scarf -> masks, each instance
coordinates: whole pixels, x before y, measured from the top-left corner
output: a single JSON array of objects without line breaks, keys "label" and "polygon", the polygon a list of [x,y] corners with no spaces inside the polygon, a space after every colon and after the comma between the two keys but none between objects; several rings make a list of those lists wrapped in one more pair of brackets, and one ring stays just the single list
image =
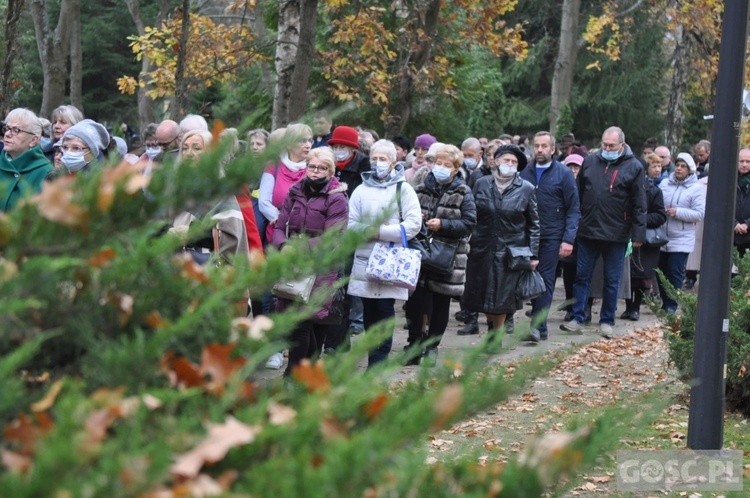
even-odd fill
[{"label": "scarf", "polygon": [[508,176],[504,176],[500,174],[498,169],[493,169],[492,172],[496,185],[500,193],[503,194],[506,189],[512,184],[515,178],[517,173],[512,173],[514,174]]},{"label": "scarf", "polygon": [[745,188],[749,185],[750,185],[750,173],[745,173],[747,174],[740,174],[738,178],[738,183],[739,187],[744,189]]},{"label": "scarf", "polygon": [[300,162],[293,162],[289,157],[288,153],[284,152],[281,156],[281,161],[291,172],[296,172],[306,167],[306,161],[304,160]]}]

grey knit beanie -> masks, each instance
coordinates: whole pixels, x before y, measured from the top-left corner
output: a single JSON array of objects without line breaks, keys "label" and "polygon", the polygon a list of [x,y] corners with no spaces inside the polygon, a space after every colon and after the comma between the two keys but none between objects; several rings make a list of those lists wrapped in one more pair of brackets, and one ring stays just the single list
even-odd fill
[{"label": "grey knit beanie", "polygon": [[68,138],[74,137],[81,139],[91,151],[94,156],[98,156],[100,152],[107,148],[111,137],[104,126],[90,119],[85,119],[74,125],[64,132],[62,139],[62,143]]}]

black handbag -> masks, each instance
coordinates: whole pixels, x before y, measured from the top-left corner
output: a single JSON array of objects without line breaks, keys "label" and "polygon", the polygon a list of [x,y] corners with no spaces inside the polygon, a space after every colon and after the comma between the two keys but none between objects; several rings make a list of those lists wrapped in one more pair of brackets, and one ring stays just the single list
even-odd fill
[{"label": "black handbag", "polygon": [[506,263],[509,270],[515,271],[519,271],[523,270],[528,271],[534,270],[531,264],[531,260],[533,253],[529,247],[517,247],[509,246],[506,257],[507,259]]},{"label": "black handbag", "polygon": [[422,264],[422,268],[436,274],[445,275],[449,275],[453,272],[455,265],[455,260],[459,242],[458,240],[450,240],[434,237],[429,237],[425,240],[427,251],[426,260],[423,255]]},{"label": "black handbag", "polygon": [[518,300],[523,301],[536,298],[542,295],[546,292],[546,287],[542,276],[536,271],[524,271],[521,275],[518,282],[516,290],[516,296]]},{"label": "black handbag", "polygon": [[665,224],[655,228],[646,228],[646,238],[645,245],[652,247],[660,247],[665,245],[669,242],[666,231]]}]

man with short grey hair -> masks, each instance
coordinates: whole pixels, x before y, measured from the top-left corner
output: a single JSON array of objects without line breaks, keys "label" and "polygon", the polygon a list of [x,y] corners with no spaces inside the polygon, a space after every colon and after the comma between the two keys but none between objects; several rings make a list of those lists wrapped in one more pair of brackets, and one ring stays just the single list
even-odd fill
[{"label": "man with short grey hair", "polygon": [[611,127],[603,132],[600,151],[585,158],[577,178],[581,210],[581,214],[577,236],[577,273],[573,290],[572,320],[561,325],[562,330],[580,333],[582,324],[586,317],[586,305],[588,301],[594,267],[598,259],[602,257],[604,282],[599,329],[599,333],[608,339],[612,334],[623,266],[629,240],[634,248],[640,247],[645,240],[646,222],[646,207],[645,170],[626,143],[623,131],[617,127]]},{"label": "man with short grey hair", "polygon": [[665,146],[659,146],[654,149],[654,153],[661,159],[662,163],[662,176],[667,176],[674,171],[674,166],[672,162],[670,149]]},{"label": "man with short grey hair", "polygon": [[468,181],[472,173],[482,166],[483,163],[482,154],[483,153],[481,144],[477,138],[469,137],[463,141],[461,148],[464,156],[464,160],[461,169],[461,173],[465,181]]}]

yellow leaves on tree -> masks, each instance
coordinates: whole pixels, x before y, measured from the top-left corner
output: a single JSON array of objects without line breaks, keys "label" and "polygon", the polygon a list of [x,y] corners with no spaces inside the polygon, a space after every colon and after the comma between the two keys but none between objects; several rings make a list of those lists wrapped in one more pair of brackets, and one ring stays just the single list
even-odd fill
[{"label": "yellow leaves on tree", "polygon": [[[620,59],[621,46],[624,41],[623,31],[627,33],[627,29],[622,29],[621,22],[627,27],[630,23],[629,18],[617,19],[616,4],[611,3],[604,3],[602,15],[590,17],[583,35],[583,39],[588,43],[587,48],[590,52],[601,55],[612,61],[616,61]],[[601,70],[600,61],[596,60],[587,66],[587,69],[594,69]]]},{"label": "yellow leaves on tree", "polygon": [[[175,77],[178,53],[184,50],[187,55],[185,73],[188,79],[188,90],[194,90],[234,79],[240,70],[264,58],[255,50],[254,37],[249,25],[242,23],[228,25],[214,22],[211,18],[196,14],[190,14],[190,30],[187,47],[180,47],[179,42],[181,31],[181,15],[165,21],[160,27],[147,27],[143,36],[132,36],[130,46],[138,61],[146,57],[155,67],[150,73],[141,75],[138,80],[131,76],[123,76],[117,80],[118,89],[123,93],[132,94],[140,87],[150,86],[148,93],[151,99],[173,95],[175,91]],[[247,2],[235,2],[230,8],[237,9]]]}]

